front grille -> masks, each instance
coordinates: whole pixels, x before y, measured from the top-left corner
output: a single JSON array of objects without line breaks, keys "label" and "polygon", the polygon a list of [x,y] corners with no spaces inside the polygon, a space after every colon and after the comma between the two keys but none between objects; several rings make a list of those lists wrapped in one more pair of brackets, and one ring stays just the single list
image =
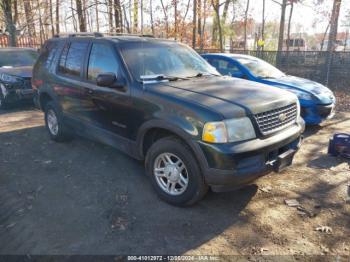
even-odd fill
[{"label": "front grille", "polygon": [[297,117],[297,104],[295,103],[290,105],[279,108],[265,112],[256,114],[255,117],[256,120],[260,130],[263,135],[271,134],[272,133],[287,127],[295,122]]}]

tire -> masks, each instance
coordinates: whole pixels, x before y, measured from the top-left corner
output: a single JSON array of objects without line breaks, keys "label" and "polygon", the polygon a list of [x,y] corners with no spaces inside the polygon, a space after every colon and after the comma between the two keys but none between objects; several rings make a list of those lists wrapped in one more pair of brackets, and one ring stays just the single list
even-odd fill
[{"label": "tire", "polygon": [[51,139],[57,142],[63,142],[68,141],[72,139],[72,134],[68,130],[65,124],[64,123],[62,114],[54,102],[48,102],[45,107],[45,125]]},{"label": "tire", "polygon": [[[174,137],[167,137],[158,140],[151,146],[147,153],[145,163],[147,173],[151,180],[152,185],[160,198],[165,201],[173,205],[180,206],[186,206],[193,205],[204,197],[208,190],[208,186],[206,185],[199,166],[190,148],[182,141]],[[174,162],[180,163],[175,166]],[[182,164],[178,161],[179,159],[182,163]],[[172,186],[175,183],[175,187]],[[155,170],[156,167],[158,171]],[[177,180],[178,182],[173,182]]]}]

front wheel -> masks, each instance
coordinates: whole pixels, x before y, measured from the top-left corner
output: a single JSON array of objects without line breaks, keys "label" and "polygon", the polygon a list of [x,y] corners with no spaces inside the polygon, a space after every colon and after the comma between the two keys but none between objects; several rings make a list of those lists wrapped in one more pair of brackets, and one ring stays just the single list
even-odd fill
[{"label": "front wheel", "polygon": [[62,115],[57,107],[53,102],[48,102],[45,108],[45,120],[46,128],[52,140],[59,142],[61,142],[66,141],[71,139],[71,134],[67,129],[63,121],[63,119]]},{"label": "front wheel", "polygon": [[189,147],[179,139],[172,137],[166,137],[155,142],[151,147],[147,153],[146,160],[146,168],[147,172],[150,177],[152,184],[160,198],[171,204],[181,206],[186,206],[194,204],[204,197],[208,189],[200,170],[198,163]]}]

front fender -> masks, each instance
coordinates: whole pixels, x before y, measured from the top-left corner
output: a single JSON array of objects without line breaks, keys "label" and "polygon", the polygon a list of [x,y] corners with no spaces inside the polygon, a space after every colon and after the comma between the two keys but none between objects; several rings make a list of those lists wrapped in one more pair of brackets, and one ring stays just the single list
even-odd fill
[{"label": "front fender", "polygon": [[187,127],[191,125],[189,123],[185,126],[181,126],[174,124],[176,122],[170,122],[170,120],[165,120],[155,119],[149,121],[145,123],[140,127],[136,142],[139,156],[141,156],[141,159],[144,159],[143,149],[144,139],[147,132],[153,128],[157,128],[162,129],[174,134],[186,142],[186,143],[191,149],[194,153],[195,157],[203,170],[208,167],[206,159],[202,150],[197,142],[198,136],[200,135],[197,129],[197,133],[193,133],[196,131],[189,132],[192,130]]}]

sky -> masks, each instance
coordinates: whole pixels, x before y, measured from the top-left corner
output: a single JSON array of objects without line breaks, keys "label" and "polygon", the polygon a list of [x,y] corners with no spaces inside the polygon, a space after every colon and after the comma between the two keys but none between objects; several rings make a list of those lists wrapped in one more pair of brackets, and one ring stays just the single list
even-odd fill
[{"label": "sky", "polygon": [[[322,15],[318,15],[322,10],[326,10],[330,13],[332,9],[333,0],[298,0],[303,3],[295,4],[293,15],[291,33],[306,33],[310,34],[319,33],[324,33],[327,26],[328,22]],[[266,21],[279,21],[281,7],[272,0],[266,0]],[[250,16],[259,22],[261,21],[262,11],[262,4],[263,0],[250,0],[250,7],[249,12]],[[342,0],[341,12],[339,22],[339,32],[347,30],[342,26],[345,16],[346,11],[350,9],[350,0]],[[160,8],[160,0],[153,0],[153,15],[155,20],[159,18],[164,21],[164,16],[162,11]],[[100,8],[101,12],[100,16],[102,32],[108,30],[106,10],[103,4]],[[235,7],[236,17],[244,14],[245,5],[247,0],[239,0]],[[179,8],[183,11],[189,0],[177,0]],[[146,11],[144,14],[144,25],[150,24],[150,16]],[[67,0],[60,2],[66,6],[66,10],[69,10],[70,1]],[[149,4],[150,0],[143,0],[143,2],[145,9],[149,10]],[[192,17],[191,6],[187,16],[187,21],[191,21]],[[233,13],[232,6],[230,6],[228,21],[230,21]],[[66,23],[67,31],[72,31],[72,27],[71,23]],[[171,23],[174,15],[170,13],[174,10],[169,10],[169,17]],[[323,1],[316,9],[314,3]],[[174,0],[163,0],[165,5]],[[70,12],[64,12],[66,17],[71,17]],[[124,0],[123,2],[128,5],[129,1],[132,3],[132,0]],[[289,6],[286,13],[286,19],[288,19],[289,13]],[[92,15],[94,15],[94,11],[91,9]],[[283,0],[274,0],[280,2]],[[127,9],[126,11],[127,15],[129,12]],[[206,21],[210,22],[210,18]]]},{"label": "sky", "polygon": [[[303,3],[295,4],[293,13],[292,22],[294,25],[291,29],[292,33],[299,32],[303,32],[311,34],[316,33],[323,33],[327,26],[328,21],[320,18],[323,16],[317,16],[317,10],[329,10],[331,13],[333,2],[333,0],[324,0],[324,3],[319,5],[318,9],[315,8],[314,2],[317,2],[317,0],[302,0]],[[271,0],[266,0],[266,19],[269,21],[279,21],[280,17],[280,6]],[[257,20],[260,21],[262,12],[262,0],[251,0],[251,7],[250,11],[253,18],[258,17]],[[345,18],[345,11],[350,9],[350,0],[342,0],[341,12],[339,22],[339,31],[346,30],[345,28],[341,26],[342,22]],[[289,12],[289,6],[286,14],[288,20]],[[319,19],[315,24],[315,19]],[[282,0],[276,0],[280,2]],[[300,26],[295,25],[300,24]]]}]

